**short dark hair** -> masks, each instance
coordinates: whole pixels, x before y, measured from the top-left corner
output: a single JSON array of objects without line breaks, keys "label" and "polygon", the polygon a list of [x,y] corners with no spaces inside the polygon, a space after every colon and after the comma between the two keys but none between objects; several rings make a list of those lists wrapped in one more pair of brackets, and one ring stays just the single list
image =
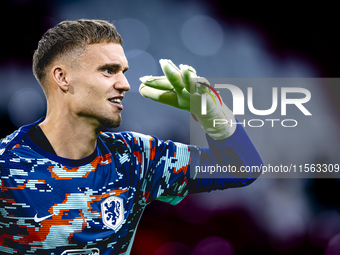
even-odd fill
[{"label": "short dark hair", "polygon": [[122,45],[123,41],[113,24],[103,20],[98,20],[80,19],[82,20],[70,21],[65,21],[61,22],[54,27],[49,29],[42,37],[38,44],[38,46],[33,55],[33,73],[36,78],[43,87],[44,89],[44,81],[46,74],[46,67],[54,60],[58,57],[85,49],[87,45],[102,43],[116,43]]}]

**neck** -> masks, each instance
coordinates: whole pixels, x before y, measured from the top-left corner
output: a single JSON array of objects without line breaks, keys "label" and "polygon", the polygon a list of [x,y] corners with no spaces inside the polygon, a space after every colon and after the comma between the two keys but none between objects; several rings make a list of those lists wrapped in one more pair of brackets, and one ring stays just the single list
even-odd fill
[{"label": "neck", "polygon": [[83,121],[79,118],[64,118],[61,116],[51,116],[47,115],[46,119],[41,123],[39,124],[40,128],[41,128],[58,156],[71,159],[81,159],[86,157],[92,154],[96,147],[96,142],[99,134],[99,130],[97,130],[90,124]]}]

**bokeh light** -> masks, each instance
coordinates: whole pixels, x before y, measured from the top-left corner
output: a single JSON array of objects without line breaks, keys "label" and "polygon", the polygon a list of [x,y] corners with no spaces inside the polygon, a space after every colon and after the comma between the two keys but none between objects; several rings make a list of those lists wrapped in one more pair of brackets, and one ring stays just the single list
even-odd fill
[{"label": "bokeh light", "polygon": [[10,99],[8,107],[8,111],[11,121],[18,127],[34,122],[45,114],[46,109],[44,100],[38,91],[32,88],[24,88],[17,91]]},{"label": "bokeh light", "polygon": [[210,237],[200,242],[195,248],[192,254],[193,255],[204,255],[211,254],[226,255],[230,255],[233,253],[233,249],[229,242],[219,237]]},{"label": "bokeh light", "polygon": [[140,20],[129,18],[125,18],[127,19],[118,20],[118,21],[114,23],[116,27],[118,32],[119,32],[123,39],[123,47],[125,51],[134,50],[144,50],[148,47],[150,38],[150,35],[148,27],[142,22]]},{"label": "bokeh light", "polygon": [[185,22],[181,30],[181,34],[182,40],[187,49],[194,53],[198,55],[207,56],[216,54],[221,47],[224,39],[223,31],[221,27],[217,21],[212,18],[205,16],[201,15],[197,15],[192,17]]}]

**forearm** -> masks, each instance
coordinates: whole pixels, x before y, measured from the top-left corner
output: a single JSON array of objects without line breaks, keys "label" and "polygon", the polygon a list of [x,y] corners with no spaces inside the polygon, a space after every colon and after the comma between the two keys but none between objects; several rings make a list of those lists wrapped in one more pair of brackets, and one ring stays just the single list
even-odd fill
[{"label": "forearm", "polygon": [[248,185],[254,181],[261,173],[262,161],[256,149],[241,125],[238,124],[236,129],[232,136],[221,140],[215,140],[208,136],[207,137],[209,148],[202,149],[202,152],[199,166],[195,166],[195,169],[190,169],[196,173],[194,183],[190,188],[190,192],[196,192],[209,191],[219,189],[224,189],[234,187],[239,187]]}]

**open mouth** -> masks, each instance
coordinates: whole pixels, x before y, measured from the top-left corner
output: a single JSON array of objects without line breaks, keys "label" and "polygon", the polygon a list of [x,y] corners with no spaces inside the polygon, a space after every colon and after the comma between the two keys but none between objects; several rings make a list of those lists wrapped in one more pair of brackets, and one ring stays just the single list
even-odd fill
[{"label": "open mouth", "polygon": [[121,97],[117,97],[113,98],[109,98],[108,101],[114,104],[114,105],[120,109],[123,109],[122,100],[124,99]]}]

